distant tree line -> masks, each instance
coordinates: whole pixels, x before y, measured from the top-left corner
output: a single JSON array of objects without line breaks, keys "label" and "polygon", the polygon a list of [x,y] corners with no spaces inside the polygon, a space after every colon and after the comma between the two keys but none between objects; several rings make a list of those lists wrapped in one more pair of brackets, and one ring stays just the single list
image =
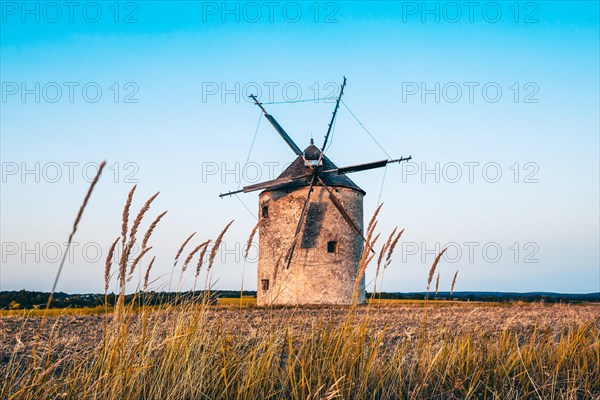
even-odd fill
[{"label": "distant tree line", "polygon": [[[451,297],[449,292],[429,293],[424,292],[402,293],[396,292],[375,293],[375,298],[382,299],[415,300],[424,300],[428,298],[432,300],[480,301],[487,302],[517,302],[515,301],[528,302],[563,303],[600,302],[600,293],[576,294],[567,294],[539,292],[527,293],[497,292],[454,292]],[[367,298],[371,298],[372,293],[367,293]]]},{"label": "distant tree line", "polygon": [[[239,298],[241,291],[212,291],[210,292],[200,291],[194,292],[184,292],[180,293],[172,292],[143,292],[135,295],[131,294],[125,296],[125,303],[129,304],[133,301],[141,305],[179,304],[201,299],[205,296],[210,296],[211,303],[216,303],[216,299],[220,297],[229,298]],[[106,306],[114,306],[119,295],[112,293],[107,295],[101,294],[69,294],[61,292],[56,292],[53,296],[52,302],[50,308],[76,308]],[[21,290],[19,291],[4,291],[0,292],[0,310],[17,309],[40,309],[45,308],[50,294],[46,292],[40,292]],[[255,297],[257,292],[251,291],[243,291],[242,296]]]},{"label": "distant tree line", "polygon": [[[564,294],[537,292],[531,293],[476,292],[454,292],[451,300],[462,301],[508,302],[520,301],[525,302],[564,303],[600,302],[600,293],[578,294]],[[133,301],[140,305],[153,306],[151,305],[170,304],[175,305],[195,301],[208,296],[211,303],[216,303],[218,298],[240,298],[240,291],[230,290],[217,290],[208,292],[204,291],[186,292],[145,292],[125,296],[125,303],[129,304]],[[59,292],[53,295],[51,308],[76,308],[106,306],[114,306],[119,296],[113,293],[107,295],[101,294],[70,294]],[[21,290],[19,291],[6,291],[0,292],[0,310],[45,308],[50,293]],[[423,300],[427,298],[427,292],[402,293],[394,292],[375,293],[375,298],[382,299],[417,300]],[[437,296],[433,293],[429,294],[429,300],[450,300],[449,292],[440,292]],[[256,291],[242,291],[242,297],[256,297]],[[367,293],[367,298],[371,298],[373,293]]]}]

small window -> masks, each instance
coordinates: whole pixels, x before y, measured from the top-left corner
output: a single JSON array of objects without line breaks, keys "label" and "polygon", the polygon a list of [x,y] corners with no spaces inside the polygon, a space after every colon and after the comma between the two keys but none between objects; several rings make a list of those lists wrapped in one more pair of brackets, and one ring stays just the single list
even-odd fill
[{"label": "small window", "polygon": [[269,288],[269,280],[267,279],[262,279],[261,282],[261,289],[264,290],[268,290]]},{"label": "small window", "polygon": [[261,212],[262,218],[268,218],[268,214],[269,214],[268,206],[266,205],[264,205]]},{"label": "small window", "polygon": [[335,253],[337,250],[337,241],[330,241],[328,242],[327,243],[327,252],[330,253]]}]

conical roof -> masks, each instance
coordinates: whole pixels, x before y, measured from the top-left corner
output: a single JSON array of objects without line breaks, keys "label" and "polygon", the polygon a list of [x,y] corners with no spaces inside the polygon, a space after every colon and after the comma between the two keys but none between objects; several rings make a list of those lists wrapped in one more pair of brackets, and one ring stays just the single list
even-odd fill
[{"label": "conical roof", "polygon": [[[319,174],[325,185],[333,187],[344,187],[360,191],[363,195],[367,193],[363,190],[344,174],[338,174],[334,172]],[[305,175],[310,175],[312,170],[305,162],[302,156],[298,156],[276,179],[287,179]],[[310,185],[310,177],[305,178],[296,180],[294,182],[283,184],[268,190],[293,189]],[[307,160],[318,160],[321,152],[312,142],[304,151],[304,157]],[[326,171],[338,168],[325,154],[322,158],[322,170]],[[321,186],[318,180],[315,184]]]}]

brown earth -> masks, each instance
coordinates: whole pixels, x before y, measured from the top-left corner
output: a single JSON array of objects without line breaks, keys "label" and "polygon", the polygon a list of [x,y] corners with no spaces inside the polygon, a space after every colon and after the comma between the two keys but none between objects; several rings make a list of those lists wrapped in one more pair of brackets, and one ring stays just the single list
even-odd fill
[{"label": "brown earth", "polygon": [[[582,323],[595,325],[600,328],[600,304],[574,305],[553,305],[527,304],[504,306],[480,304],[459,303],[454,305],[426,307],[421,304],[390,305],[359,308],[355,316],[357,321],[366,320],[368,328],[373,334],[383,332],[384,346],[391,347],[400,340],[412,340],[421,332],[437,335],[475,331],[491,340],[505,330],[518,333],[521,337],[526,337],[535,330],[558,336],[563,329]],[[243,309],[221,308],[209,308],[205,313],[203,323],[210,328],[221,329],[233,335],[248,338],[256,337],[277,330],[287,329],[292,335],[299,335],[317,324],[331,324],[332,329],[348,319],[348,308],[317,308],[271,309],[249,308]],[[51,343],[41,340],[39,352],[45,352],[46,346],[52,345],[52,353],[65,357],[84,351],[91,351],[102,339],[106,322],[112,319],[113,315],[64,315],[48,317],[46,327],[41,335],[43,339],[53,336]],[[29,358],[42,317],[5,316],[0,318],[0,368],[8,363],[11,356],[24,361]],[[168,319],[182,317],[181,312],[154,311],[149,316],[149,326],[164,327],[166,335],[169,326]],[[133,326],[137,325],[139,315],[134,317]]]}]

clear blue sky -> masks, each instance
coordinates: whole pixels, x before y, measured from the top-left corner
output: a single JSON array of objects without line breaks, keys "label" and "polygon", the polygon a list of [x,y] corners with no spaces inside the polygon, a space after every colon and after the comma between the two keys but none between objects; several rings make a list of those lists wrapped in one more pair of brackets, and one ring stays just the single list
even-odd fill
[{"label": "clear blue sky", "polygon": [[[135,208],[155,191],[162,191],[150,212],[169,211],[152,239],[157,260],[153,276],[169,273],[178,246],[191,232],[198,231],[195,243],[216,235],[229,220],[235,219],[215,268],[216,288],[239,290],[244,270],[244,288],[255,289],[255,263],[238,259],[255,220],[257,193],[219,200],[218,194],[262,178],[271,178],[295,157],[264,119],[260,123],[247,168],[241,172],[249,152],[260,113],[244,96],[259,90],[263,102],[334,96],[343,75],[349,79],[343,100],[391,157],[413,155],[413,164],[388,167],[381,196],[384,206],[379,227],[385,236],[397,225],[407,230],[383,281],[386,291],[422,291],[437,248],[448,246],[447,258],[440,263],[441,290],[448,290],[454,271],[460,270],[456,290],[592,292],[600,290],[599,241],[599,2],[478,2],[470,8],[463,2],[196,2],[192,1],[84,2],[1,2],[1,145],[2,171],[1,210],[2,260],[0,290],[49,290],[58,265],[57,258],[88,185],[82,174],[93,175],[93,162],[107,160],[109,166],[88,207],[78,231],[72,261],[66,267],[57,290],[71,292],[102,292],[105,254],[109,243],[119,234],[122,206],[133,181],[138,180]],[[343,106],[339,113],[328,157],[341,166],[386,158],[386,155]],[[320,144],[334,105],[325,101],[267,106],[302,148],[308,145],[311,134]],[[365,214],[369,217],[377,206],[384,169],[353,174],[351,178],[366,191]]]}]

